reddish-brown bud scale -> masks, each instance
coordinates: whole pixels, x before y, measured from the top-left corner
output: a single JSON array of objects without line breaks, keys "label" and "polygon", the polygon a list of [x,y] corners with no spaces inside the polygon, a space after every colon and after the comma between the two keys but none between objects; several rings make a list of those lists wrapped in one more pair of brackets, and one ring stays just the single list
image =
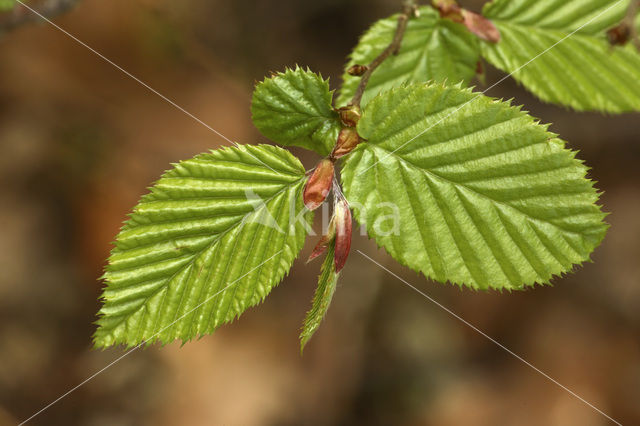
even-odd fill
[{"label": "reddish-brown bud scale", "polygon": [[332,153],[331,152],[331,157],[335,159],[339,158],[349,153],[359,144],[360,140],[359,136],[355,128],[351,127],[346,127],[340,130],[336,144]]},{"label": "reddish-brown bud scale", "polygon": [[334,204],[335,234],[335,249],[334,260],[335,272],[337,273],[341,271],[345,264],[350,251],[352,230],[352,216],[346,199],[342,198]]},{"label": "reddish-brown bud scale", "polygon": [[308,210],[314,210],[320,206],[324,201],[329,193],[331,188],[334,176],[334,165],[332,161],[328,159],[323,159],[318,164],[306,183],[303,193],[303,201]]},{"label": "reddish-brown bud scale", "polygon": [[312,252],[307,261],[308,262],[323,254],[326,251],[330,244],[334,244],[335,236],[335,216],[333,216],[330,221],[329,226],[327,230],[327,234],[323,235],[320,240],[314,248]]},{"label": "reddish-brown bud scale", "polygon": [[463,23],[464,19],[463,17],[462,10],[455,0],[433,0],[433,4],[439,12],[441,18],[450,20],[454,22]]},{"label": "reddish-brown bud scale", "polygon": [[368,66],[359,64],[355,64],[347,69],[347,73],[352,76],[361,76],[365,74],[368,70]]},{"label": "reddish-brown bud scale", "polygon": [[496,26],[488,19],[481,15],[464,9],[462,9],[463,23],[471,32],[480,38],[489,42],[496,43],[500,41],[501,37],[500,33]]},{"label": "reddish-brown bud scale", "polygon": [[359,106],[355,105],[348,105],[350,106],[343,107],[338,109],[338,113],[342,122],[346,126],[355,128],[361,117],[361,111]]}]

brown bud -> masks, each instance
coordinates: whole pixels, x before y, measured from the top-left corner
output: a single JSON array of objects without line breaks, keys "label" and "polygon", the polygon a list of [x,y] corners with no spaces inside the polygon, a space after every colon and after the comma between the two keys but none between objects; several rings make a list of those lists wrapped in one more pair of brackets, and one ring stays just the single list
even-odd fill
[{"label": "brown bud", "polygon": [[355,105],[349,105],[338,109],[338,113],[342,122],[345,126],[352,127],[356,127],[357,123],[361,117],[361,110],[359,106]]},{"label": "brown bud", "polygon": [[333,244],[335,239],[335,215],[331,221],[326,235],[323,235],[313,250],[307,261],[308,262],[323,254],[326,251],[330,244]]},{"label": "brown bud", "polygon": [[332,161],[328,159],[322,159],[317,165],[314,171],[306,183],[303,193],[303,200],[306,207],[310,210],[314,210],[322,204],[330,191],[334,175],[334,165]]},{"label": "brown bud", "polygon": [[368,70],[368,66],[359,64],[355,64],[353,65],[347,69],[347,73],[352,76],[361,76],[365,74]]},{"label": "brown bud", "polygon": [[622,23],[622,24],[607,31],[607,35],[610,45],[614,46],[619,45],[625,45],[629,41],[631,34],[631,30],[626,23]]},{"label": "brown bud", "polygon": [[335,146],[332,153],[331,152],[331,157],[335,159],[339,158],[349,153],[359,144],[360,140],[359,136],[355,128],[351,127],[346,127],[341,129]]},{"label": "brown bud", "polygon": [[489,42],[496,43],[500,41],[501,37],[499,30],[497,28],[490,20],[479,14],[462,9],[463,23],[471,32],[480,38]]},{"label": "brown bud", "polygon": [[347,201],[341,196],[334,205],[335,231],[335,249],[334,260],[335,272],[337,273],[341,271],[345,264],[350,251],[352,230],[352,219],[350,210]]}]

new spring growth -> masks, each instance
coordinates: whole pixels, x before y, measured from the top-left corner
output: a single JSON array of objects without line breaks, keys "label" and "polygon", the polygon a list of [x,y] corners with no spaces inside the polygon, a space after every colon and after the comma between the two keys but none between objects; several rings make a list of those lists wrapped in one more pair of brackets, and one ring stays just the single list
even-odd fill
[{"label": "new spring growth", "polygon": [[334,178],[334,163],[329,159],[323,159],[318,164],[306,183],[303,193],[303,201],[308,210],[314,210],[322,204],[331,190],[331,186]]},{"label": "new spring growth", "polygon": [[352,230],[352,218],[348,203],[338,186],[335,183],[334,192],[336,196],[334,204],[334,215],[333,219],[335,222],[335,249],[334,258],[335,272],[339,273],[345,264],[350,251]]},{"label": "new spring growth", "polygon": [[333,214],[327,232],[320,240],[314,248],[307,261],[308,262],[325,253],[330,245],[334,244],[334,261],[335,273],[338,273],[344,266],[350,251],[352,230],[352,218],[348,203],[341,191],[336,181],[333,182],[334,197],[334,205]]},{"label": "new spring growth", "polygon": [[337,110],[337,111],[344,126],[339,133],[335,146],[330,156],[334,160],[339,158],[349,153],[357,146],[360,141],[360,139],[356,129],[357,124],[361,116],[361,111],[359,106],[355,105],[348,105]]}]

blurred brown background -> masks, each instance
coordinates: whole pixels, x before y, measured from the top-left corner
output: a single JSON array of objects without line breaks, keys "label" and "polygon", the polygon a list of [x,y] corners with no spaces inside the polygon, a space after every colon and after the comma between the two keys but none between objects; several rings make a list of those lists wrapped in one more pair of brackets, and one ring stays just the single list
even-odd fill
[{"label": "blurred brown background", "polygon": [[[611,425],[605,418],[358,254],[356,248],[364,251],[625,425],[640,424],[640,115],[608,116],[572,112],[540,103],[509,79],[488,93],[498,97],[513,97],[570,143],[593,169],[612,228],[591,262],[548,287],[516,293],[476,293],[428,281],[397,264],[365,237],[357,237],[327,318],[301,358],[297,336],[316,284],[319,265],[297,261],[290,276],[260,305],[214,335],[180,347],[180,343],[135,351],[31,421],[35,425],[518,425]],[[121,355],[123,350],[94,351],[89,347],[101,284],[97,281],[121,221],[150,183],[173,162],[227,143],[48,24],[30,23],[0,36],[0,424],[16,424]],[[76,7],[54,21],[230,138],[241,143],[266,143],[251,124],[249,106],[254,80],[297,63],[328,75],[336,88],[346,55],[370,22],[397,11],[400,0],[231,1],[207,0],[81,0]],[[306,166],[314,165],[315,155],[296,149]],[[481,1],[466,1],[465,5],[478,11]],[[489,68],[489,84],[502,76]],[[4,23],[17,17],[11,14],[0,17]]]}]

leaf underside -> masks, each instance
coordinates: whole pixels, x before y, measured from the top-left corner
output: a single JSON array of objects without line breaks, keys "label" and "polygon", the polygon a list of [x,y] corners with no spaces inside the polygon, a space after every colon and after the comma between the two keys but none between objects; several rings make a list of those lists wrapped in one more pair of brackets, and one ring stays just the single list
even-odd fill
[{"label": "leaf underside", "polygon": [[339,274],[335,272],[334,256],[335,250],[334,244],[329,244],[318,281],[318,285],[316,289],[312,303],[312,307],[307,314],[303,324],[303,328],[300,337],[301,353],[305,346],[319,327],[327,312],[334,294]]},{"label": "leaf underside", "polygon": [[626,12],[629,1],[613,2],[609,0],[497,0],[486,5],[483,14],[494,22],[500,31],[503,39],[497,44],[482,42],[482,55],[493,65],[506,72],[513,73],[513,77],[542,100],[566,106],[582,111],[593,110],[617,113],[629,111],[640,111],[640,52],[630,43],[624,46],[612,47],[606,39],[606,31],[620,23]]},{"label": "leaf underside", "polygon": [[314,151],[324,156],[330,153],[336,141],[338,133],[341,127],[339,118],[332,106],[333,93],[329,88],[329,82],[313,72],[296,67],[285,71],[265,80],[257,85],[254,91],[251,108],[253,123],[263,135],[277,143],[284,145],[296,145]]},{"label": "leaf underside", "polygon": [[[104,304],[99,313],[94,341],[98,348],[122,343],[128,346],[158,341],[168,343],[176,339],[184,341],[213,332],[220,325],[231,321],[249,307],[258,304],[287,273],[305,240],[305,224],[294,220],[304,209],[300,195],[304,179],[304,169],[298,160],[283,149],[267,145],[247,146],[213,151],[179,163],[162,177],[140,201],[118,235],[105,272]],[[311,215],[306,215],[305,222],[311,220]]]},{"label": "leaf underside", "polygon": [[535,283],[548,283],[553,276],[569,271],[573,265],[588,260],[590,254],[603,238],[607,228],[593,183],[585,178],[587,169],[557,137],[520,109],[459,87],[414,84],[384,93],[369,103],[358,126],[359,133],[366,139],[346,160],[342,172],[344,191],[349,201],[354,205],[356,218],[366,225],[369,234],[399,262],[440,282],[450,282],[478,289],[519,289]]},{"label": "leaf underside", "polygon": [[[365,91],[361,105],[363,106],[379,93],[405,83],[431,81],[468,84],[475,74],[480,49],[477,38],[463,26],[448,20],[440,19],[439,14],[432,7],[422,7],[420,11],[420,17],[410,19],[398,55],[388,57],[373,73]],[[398,14],[374,23],[361,38],[351,55],[346,69],[355,64],[367,65],[389,45],[393,38],[397,25]],[[346,71],[343,75],[343,84],[337,101],[337,105],[346,105],[352,97],[360,81],[360,77],[351,76]]]}]

